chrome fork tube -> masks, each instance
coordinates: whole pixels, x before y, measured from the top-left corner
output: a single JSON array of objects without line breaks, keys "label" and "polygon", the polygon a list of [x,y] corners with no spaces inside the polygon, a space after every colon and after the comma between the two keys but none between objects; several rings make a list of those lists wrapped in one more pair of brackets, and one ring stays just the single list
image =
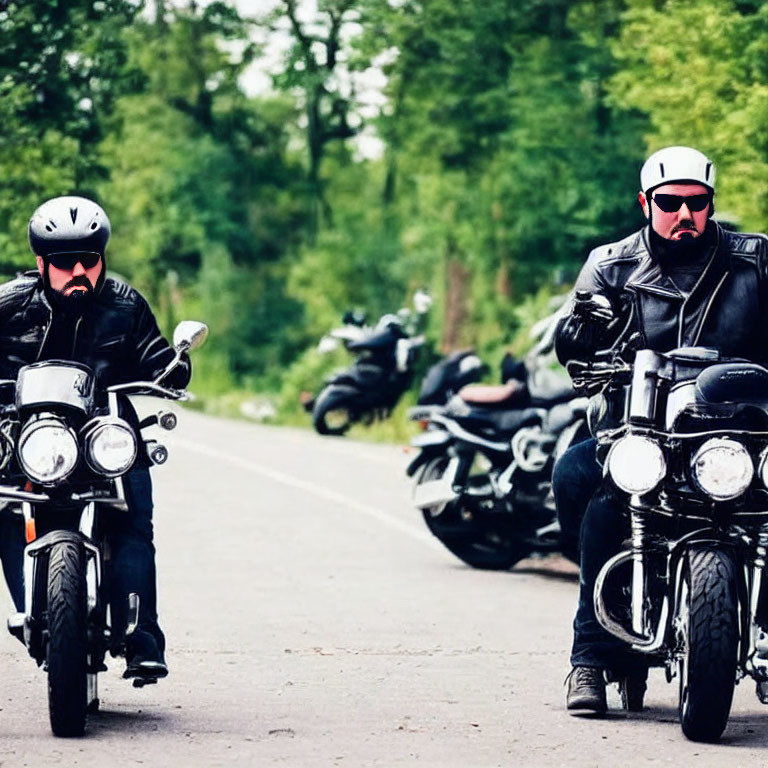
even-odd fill
[{"label": "chrome fork tube", "polygon": [[645,569],[644,554],[646,538],[646,523],[644,514],[633,509],[631,513],[631,537],[632,571],[631,607],[632,629],[637,635],[645,635],[644,618],[645,592]]},{"label": "chrome fork tube", "polygon": [[768,554],[768,523],[762,525],[759,530],[755,550],[755,555],[752,565],[752,573],[750,603],[750,646],[748,657],[752,657],[756,649],[758,638],[762,633],[756,622],[763,574]]},{"label": "chrome fork tube", "polygon": [[[33,593],[33,583],[36,558],[27,555],[26,548],[23,563],[24,591],[25,595],[24,600],[24,610],[27,616],[31,616]],[[23,502],[21,506],[24,521],[25,537],[27,532],[29,523],[32,519],[32,505],[28,502]]]}]

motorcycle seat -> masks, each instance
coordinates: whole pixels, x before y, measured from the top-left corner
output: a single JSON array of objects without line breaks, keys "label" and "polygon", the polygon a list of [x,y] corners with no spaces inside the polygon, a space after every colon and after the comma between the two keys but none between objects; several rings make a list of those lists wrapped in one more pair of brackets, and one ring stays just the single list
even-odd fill
[{"label": "motorcycle seat", "polygon": [[566,403],[574,399],[577,396],[572,386],[567,386],[559,390],[531,393],[531,406],[548,409],[560,404]]},{"label": "motorcycle seat", "polygon": [[519,408],[526,405],[530,402],[530,396],[526,385],[518,380],[511,379],[504,384],[500,385],[487,385],[471,384],[464,387],[458,393],[462,400],[469,405],[495,409],[507,409],[513,407]]},{"label": "motorcycle seat", "polygon": [[505,439],[524,427],[541,423],[541,414],[539,410],[531,408],[525,409],[500,411],[502,410],[472,409],[468,415],[454,417],[459,424],[470,431],[479,429],[491,431],[497,439]]}]

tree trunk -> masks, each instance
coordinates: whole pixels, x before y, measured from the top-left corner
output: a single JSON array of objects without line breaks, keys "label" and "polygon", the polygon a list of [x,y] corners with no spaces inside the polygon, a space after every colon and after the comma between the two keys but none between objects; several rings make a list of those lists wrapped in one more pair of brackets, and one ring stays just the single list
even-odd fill
[{"label": "tree trunk", "polygon": [[455,251],[455,245],[449,243],[446,273],[446,286],[442,346],[443,352],[446,354],[460,347],[464,336],[463,332],[467,314],[467,300],[471,274],[469,269],[462,263]]}]

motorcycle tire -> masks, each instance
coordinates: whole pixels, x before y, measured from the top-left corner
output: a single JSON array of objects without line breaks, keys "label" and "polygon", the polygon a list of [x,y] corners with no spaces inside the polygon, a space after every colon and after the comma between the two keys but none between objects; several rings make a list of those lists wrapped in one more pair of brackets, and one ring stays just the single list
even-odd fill
[{"label": "motorcycle tire", "polygon": [[679,663],[679,713],[683,732],[689,740],[713,743],[718,741],[727,724],[734,692],[740,631],[739,624],[736,574],[737,566],[731,553],[724,549],[697,546],[689,551],[683,575],[684,580],[680,608],[680,621],[683,650]]},{"label": "motorcycle tire", "polygon": [[[318,434],[330,436],[340,436],[346,433],[352,425],[354,418],[352,413],[348,406],[344,405],[343,400],[328,394],[329,390],[325,390],[316,398],[312,412],[313,425]],[[340,414],[342,420],[336,421],[335,414]],[[329,415],[333,416],[330,420]]]},{"label": "motorcycle tire", "polygon": [[[489,570],[508,570],[532,552],[531,548],[522,542],[517,542],[486,529],[475,518],[458,500],[422,510],[424,520],[431,533],[453,554],[466,564],[476,569]],[[420,484],[432,480],[439,479],[448,465],[448,457],[440,456],[428,461],[416,482]]]},{"label": "motorcycle tire", "polygon": [[87,601],[84,552],[80,546],[71,542],[62,542],[52,546],[49,557],[47,595],[48,631],[47,660],[49,709],[51,728],[54,735],[62,737],[75,737],[84,735],[87,711]]}]

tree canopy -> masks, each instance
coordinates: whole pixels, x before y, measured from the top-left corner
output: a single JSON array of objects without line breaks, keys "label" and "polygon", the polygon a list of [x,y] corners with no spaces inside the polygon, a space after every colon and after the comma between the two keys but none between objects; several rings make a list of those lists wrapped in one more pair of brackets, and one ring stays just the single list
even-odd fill
[{"label": "tree canopy", "polygon": [[[34,208],[49,196],[70,193],[91,195],[106,207],[115,228],[108,263],[148,295],[167,330],[182,315],[196,314],[211,324],[213,340],[200,357],[200,383],[213,392],[237,387],[276,390],[326,329],[348,308],[362,308],[372,316],[398,308],[420,286],[436,297],[428,334],[440,350],[472,343],[489,352],[510,345],[521,323],[520,307],[537,291],[564,291],[592,246],[625,235],[643,222],[635,199],[640,165],[649,152],[667,144],[690,144],[711,155],[718,167],[718,210],[747,230],[768,230],[768,5],[762,2],[657,0],[488,0],[482,4],[437,0],[275,0],[269,12],[246,17],[230,2],[111,0],[11,0],[0,7],[0,273],[7,277],[33,264],[26,243],[26,223]],[[255,69],[272,87],[254,96],[244,86]]]}]

